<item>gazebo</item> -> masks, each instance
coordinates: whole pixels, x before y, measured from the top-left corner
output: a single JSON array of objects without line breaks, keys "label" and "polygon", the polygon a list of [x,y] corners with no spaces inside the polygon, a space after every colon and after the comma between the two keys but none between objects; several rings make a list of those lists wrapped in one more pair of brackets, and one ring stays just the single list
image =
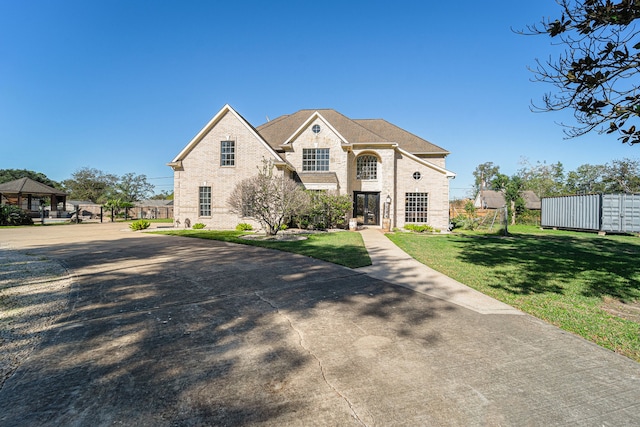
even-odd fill
[{"label": "gazebo", "polygon": [[48,198],[50,201],[50,217],[58,217],[59,213],[66,211],[66,193],[26,177],[16,180],[0,184],[0,204],[15,205],[32,214],[36,214],[40,215],[40,209],[44,209],[44,200]]}]

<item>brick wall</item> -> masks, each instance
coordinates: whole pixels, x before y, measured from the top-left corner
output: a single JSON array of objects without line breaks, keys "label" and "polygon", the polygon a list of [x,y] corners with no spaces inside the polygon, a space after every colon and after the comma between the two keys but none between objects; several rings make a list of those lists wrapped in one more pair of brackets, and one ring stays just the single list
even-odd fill
[{"label": "brick wall", "polygon": [[[256,175],[262,163],[262,159],[273,159],[272,154],[234,114],[226,113],[212,130],[207,134],[202,139],[182,161],[183,170],[174,172],[174,216],[177,224],[183,228],[187,222],[192,225],[198,222],[206,224],[209,229],[233,229],[240,222],[250,223],[258,228],[257,223],[230,212],[227,201],[237,184],[244,179]],[[220,142],[227,140],[235,141],[235,166],[220,166]],[[201,186],[210,186],[212,191],[211,216],[199,217],[199,190]]]},{"label": "brick wall", "polygon": [[[449,181],[443,173],[403,155],[390,145],[348,148],[344,148],[338,135],[318,117],[290,143],[291,150],[284,154],[287,161],[299,172],[303,172],[302,156],[304,148],[329,148],[330,159],[329,170],[337,175],[339,193],[353,196],[354,191],[380,192],[380,219],[386,195],[391,197],[394,205],[390,213],[392,226],[403,228],[405,221],[405,193],[410,192],[428,193],[428,225],[444,230],[448,228],[449,220]],[[231,229],[241,222],[247,222],[258,228],[258,223],[230,212],[227,201],[235,187],[241,180],[257,174],[263,158],[273,158],[270,152],[243,122],[233,114],[227,112],[182,161],[183,170],[174,171],[174,214],[176,223],[183,228],[188,219],[190,226],[200,221],[212,229]],[[373,154],[378,160],[377,180],[356,180],[356,160],[358,155]],[[220,143],[223,139],[236,141],[235,167],[220,167]],[[201,186],[210,186],[212,190],[212,216],[199,217],[198,193]],[[444,169],[445,158],[429,156],[424,159]],[[320,125],[321,131],[317,134],[312,132],[313,125]],[[422,175],[418,181],[413,178],[415,171]]]},{"label": "brick wall", "polygon": [[[449,179],[442,173],[402,155],[401,153],[396,153],[397,175],[397,183],[395,199],[397,200],[396,207],[396,221],[395,226],[401,228],[405,225],[405,194],[413,192],[420,193],[428,193],[428,224],[435,228],[447,231],[449,222]],[[416,172],[419,172],[421,176],[420,180],[415,180],[412,175]]]}]

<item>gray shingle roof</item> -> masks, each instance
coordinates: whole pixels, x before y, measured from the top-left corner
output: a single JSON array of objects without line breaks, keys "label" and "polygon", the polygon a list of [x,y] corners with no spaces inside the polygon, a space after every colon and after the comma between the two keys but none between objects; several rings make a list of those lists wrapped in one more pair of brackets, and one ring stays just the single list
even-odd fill
[{"label": "gray shingle roof", "polygon": [[[484,190],[477,196],[481,201],[481,207],[489,209],[496,209],[506,206],[505,198],[502,192],[491,190]],[[522,196],[525,201],[525,207],[528,209],[541,209],[541,202],[537,195],[532,191],[528,190],[522,192]]]},{"label": "gray shingle roof", "polygon": [[0,193],[9,194],[21,194],[44,195],[51,195],[64,196],[67,194],[60,190],[51,187],[26,177],[16,180],[0,184]]},{"label": "gray shingle roof", "polygon": [[356,119],[355,122],[358,123],[386,139],[389,141],[397,142],[401,148],[414,154],[449,154],[448,151],[405,130],[382,119]]},{"label": "gray shingle roof", "polygon": [[301,182],[305,184],[309,184],[313,183],[320,184],[337,184],[338,180],[336,174],[333,172],[326,173],[298,173],[298,176]]},{"label": "gray shingle roof", "polygon": [[332,109],[321,109],[315,110],[305,109],[290,115],[283,115],[255,128],[270,146],[277,150],[281,149],[281,144],[285,143],[316,111],[346,139],[345,143],[372,143],[393,142],[398,143],[401,148],[416,154],[427,153],[448,154],[449,152],[382,119],[351,119]]}]

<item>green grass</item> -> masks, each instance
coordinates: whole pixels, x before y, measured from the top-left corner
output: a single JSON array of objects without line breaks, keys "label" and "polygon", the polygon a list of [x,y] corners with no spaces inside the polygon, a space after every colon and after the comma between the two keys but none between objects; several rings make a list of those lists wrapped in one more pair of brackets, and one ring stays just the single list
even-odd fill
[{"label": "green grass", "polygon": [[343,232],[337,232],[309,234],[307,240],[293,241],[259,240],[243,239],[239,237],[246,234],[254,234],[241,231],[188,230],[169,230],[167,231],[154,231],[153,234],[163,234],[216,240],[273,249],[295,253],[353,268],[371,265],[370,258],[359,233]]},{"label": "green grass", "polygon": [[637,262],[640,257],[640,238],[632,236],[599,236],[595,234],[561,231],[541,230],[535,227],[517,226],[509,228],[511,235],[507,237],[474,234],[420,235],[412,233],[386,234],[397,245],[419,261],[479,291],[612,350],[640,362],[640,324],[608,313],[602,307],[606,301],[636,302],[640,300],[640,269]]}]

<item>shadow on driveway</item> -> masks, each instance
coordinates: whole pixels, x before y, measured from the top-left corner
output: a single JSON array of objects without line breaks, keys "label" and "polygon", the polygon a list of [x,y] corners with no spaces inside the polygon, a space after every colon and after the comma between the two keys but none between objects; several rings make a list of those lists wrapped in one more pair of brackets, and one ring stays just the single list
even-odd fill
[{"label": "shadow on driveway", "polygon": [[611,422],[617,425],[639,420],[640,370],[635,363],[527,316],[482,315],[446,302],[379,281],[357,271],[287,253],[213,241],[155,235],[134,234],[112,229],[109,235],[64,243],[63,236],[51,237],[48,242],[29,244],[28,252],[60,260],[70,271],[74,280],[68,309],[47,331],[39,347],[0,390],[0,425],[331,425],[528,424]]}]

